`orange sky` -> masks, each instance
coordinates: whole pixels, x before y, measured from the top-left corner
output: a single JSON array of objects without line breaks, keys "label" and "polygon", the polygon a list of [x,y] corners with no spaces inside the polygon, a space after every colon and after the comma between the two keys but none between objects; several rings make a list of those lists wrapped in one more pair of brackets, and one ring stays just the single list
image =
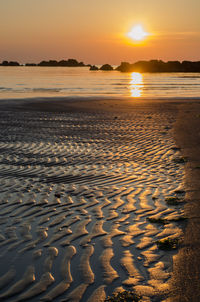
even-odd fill
[{"label": "orange sky", "polygon": [[[75,58],[86,63],[97,64],[107,63],[118,64],[122,61],[134,62],[142,59],[185,60],[200,60],[199,52],[200,48],[200,0],[145,0],[141,1],[131,0],[13,0],[0,0],[0,60],[16,60],[20,62],[38,62],[44,59],[59,59]],[[144,43],[135,44],[126,38],[126,34],[134,24],[142,24],[147,32],[152,33]]]}]

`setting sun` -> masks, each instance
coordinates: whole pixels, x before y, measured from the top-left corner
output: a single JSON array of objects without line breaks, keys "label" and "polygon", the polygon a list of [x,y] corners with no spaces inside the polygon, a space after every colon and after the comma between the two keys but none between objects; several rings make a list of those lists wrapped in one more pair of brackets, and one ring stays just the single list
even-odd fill
[{"label": "setting sun", "polygon": [[145,31],[141,25],[135,25],[127,35],[130,38],[135,41],[141,41],[145,39],[149,34],[146,32]]}]

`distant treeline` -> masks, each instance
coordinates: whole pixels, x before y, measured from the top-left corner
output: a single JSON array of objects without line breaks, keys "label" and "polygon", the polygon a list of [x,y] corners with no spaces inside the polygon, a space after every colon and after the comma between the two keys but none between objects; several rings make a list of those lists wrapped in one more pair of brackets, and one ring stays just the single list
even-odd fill
[{"label": "distant treeline", "polygon": [[126,62],[122,62],[121,65],[116,68],[116,70],[123,72],[173,72],[200,72],[200,61],[195,62],[189,61],[185,61],[181,62],[177,61],[172,61],[164,62],[161,60],[151,60],[149,61],[139,61],[135,63],[131,64]]},{"label": "distant treeline", "polygon": [[7,62],[9,61],[3,61],[0,65],[1,66],[19,66],[21,65],[17,62],[11,61]]},{"label": "distant treeline", "polygon": [[[79,62],[74,59],[69,59],[65,60],[57,61],[56,60],[42,61],[38,64],[32,63],[26,63],[25,66],[30,66],[53,67],[90,67],[90,70],[99,70],[110,71],[115,70],[123,72],[180,72],[200,72],[200,61],[193,62],[191,61],[182,61],[184,62],[176,61],[172,61],[164,62],[161,60],[139,61],[132,64],[127,62],[123,62],[115,69],[109,64],[105,64],[98,68],[97,66],[88,64],[87,66],[83,62]],[[8,61],[3,61],[0,66],[22,66],[18,62]]]},{"label": "distant treeline", "polygon": [[[53,60],[46,61],[42,61],[39,63],[38,64],[34,63],[26,63],[25,66],[36,66],[53,67],[84,67],[89,65],[86,65],[82,62],[78,62],[77,60],[73,59],[69,59],[67,60],[63,60],[59,61]],[[3,61],[0,65],[3,66],[23,66],[25,65],[21,65],[17,62],[10,61]],[[90,64],[89,66],[91,66]]]}]

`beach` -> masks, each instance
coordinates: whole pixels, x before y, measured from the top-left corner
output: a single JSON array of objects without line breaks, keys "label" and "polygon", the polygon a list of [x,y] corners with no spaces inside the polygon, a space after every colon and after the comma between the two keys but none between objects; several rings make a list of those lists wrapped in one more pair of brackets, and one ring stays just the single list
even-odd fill
[{"label": "beach", "polygon": [[186,191],[186,198],[187,202],[184,208],[185,214],[188,219],[187,226],[184,232],[184,240],[181,248],[174,262],[174,274],[172,280],[174,295],[172,301],[200,301],[199,278],[199,271],[200,265],[199,261],[200,245],[200,221],[199,217],[200,183],[200,160],[199,156],[200,152],[200,104],[196,102],[185,105],[181,105],[175,128],[175,139],[177,143],[181,148],[183,156],[187,159],[187,163],[185,167],[185,171],[186,177],[185,181]]},{"label": "beach", "polygon": [[[167,301],[195,301],[198,296],[199,256],[199,136],[200,100],[144,100],[140,99],[74,98],[65,99],[44,99],[2,100],[0,104],[0,147],[1,151],[0,172],[1,189],[0,202],[0,300],[5,301],[103,301],[112,294],[126,290],[133,290],[142,297],[142,302]],[[166,240],[173,242],[172,246],[163,248],[162,243]]]}]

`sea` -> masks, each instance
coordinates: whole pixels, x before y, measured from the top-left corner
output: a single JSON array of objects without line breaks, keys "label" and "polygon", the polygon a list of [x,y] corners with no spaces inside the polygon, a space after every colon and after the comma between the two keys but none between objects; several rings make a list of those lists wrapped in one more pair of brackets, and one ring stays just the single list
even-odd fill
[{"label": "sea", "polygon": [[140,73],[136,72],[128,73],[122,73],[118,71],[90,71],[88,67],[28,67],[24,66],[16,67],[6,67],[0,66],[0,99],[36,98],[41,97],[55,98],[72,97],[104,97],[115,98],[121,97],[153,99],[186,99],[200,99],[200,73]]}]

